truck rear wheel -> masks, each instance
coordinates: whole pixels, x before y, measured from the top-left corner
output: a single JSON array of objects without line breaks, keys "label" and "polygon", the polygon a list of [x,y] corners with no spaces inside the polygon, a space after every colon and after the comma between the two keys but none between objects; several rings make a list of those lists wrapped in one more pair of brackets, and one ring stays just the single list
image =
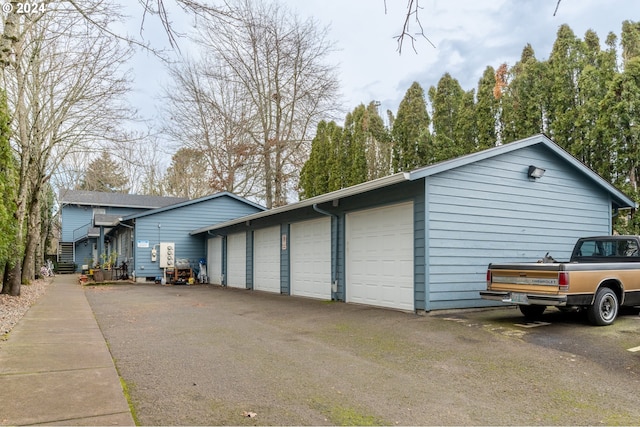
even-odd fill
[{"label": "truck rear wheel", "polygon": [[619,309],[617,296],[614,291],[607,287],[603,287],[598,290],[595,297],[594,302],[587,310],[588,319],[593,325],[604,326],[612,324],[615,320]]},{"label": "truck rear wheel", "polygon": [[547,307],[543,305],[518,305],[519,309],[526,319],[535,320],[539,319]]}]

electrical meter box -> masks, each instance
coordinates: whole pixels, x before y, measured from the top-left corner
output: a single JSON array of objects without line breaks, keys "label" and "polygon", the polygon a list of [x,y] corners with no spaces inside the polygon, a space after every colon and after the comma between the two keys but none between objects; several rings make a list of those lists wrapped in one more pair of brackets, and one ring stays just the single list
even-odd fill
[{"label": "electrical meter box", "polygon": [[160,268],[175,268],[175,243],[161,242],[160,245]]}]

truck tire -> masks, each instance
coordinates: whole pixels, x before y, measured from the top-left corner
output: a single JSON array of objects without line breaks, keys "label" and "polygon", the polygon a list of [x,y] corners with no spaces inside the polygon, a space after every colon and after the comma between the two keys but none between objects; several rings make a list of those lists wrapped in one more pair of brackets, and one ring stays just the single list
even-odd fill
[{"label": "truck tire", "polygon": [[617,295],[614,291],[607,287],[603,287],[598,290],[595,297],[594,302],[591,306],[588,307],[587,312],[588,318],[591,324],[598,326],[606,326],[612,324],[615,320],[617,316],[619,308]]},{"label": "truck tire", "polygon": [[527,319],[531,320],[535,320],[539,319],[547,307],[543,305],[518,305],[521,312],[525,317]]}]

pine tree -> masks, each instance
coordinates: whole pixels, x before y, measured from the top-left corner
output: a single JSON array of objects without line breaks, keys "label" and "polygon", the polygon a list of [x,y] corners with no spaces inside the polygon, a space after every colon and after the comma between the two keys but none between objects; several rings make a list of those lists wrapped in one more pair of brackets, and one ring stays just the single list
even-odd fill
[{"label": "pine tree", "polygon": [[164,184],[167,194],[178,197],[182,197],[192,199],[198,198],[219,191],[227,191],[228,189],[224,187],[223,183],[213,181],[211,177],[215,176],[210,171],[205,154],[199,149],[186,147],[182,147],[173,154],[171,162],[165,174]]},{"label": "pine tree", "polygon": [[366,146],[367,132],[363,125],[363,122],[367,111],[362,103],[352,111],[346,115],[343,136],[344,160],[344,181],[343,186],[346,187],[358,184],[366,181],[368,176],[366,156]]},{"label": "pine tree", "polygon": [[103,150],[100,157],[93,160],[88,166],[83,179],[75,189],[104,192],[129,193],[127,188],[128,180],[121,168],[112,158],[106,150]]},{"label": "pine tree", "polygon": [[393,142],[392,163],[394,172],[407,171],[429,164],[429,157],[427,151],[431,136],[429,131],[430,119],[427,109],[424,91],[418,83],[414,82],[407,91],[399,106],[397,114],[394,120],[391,133]]}]

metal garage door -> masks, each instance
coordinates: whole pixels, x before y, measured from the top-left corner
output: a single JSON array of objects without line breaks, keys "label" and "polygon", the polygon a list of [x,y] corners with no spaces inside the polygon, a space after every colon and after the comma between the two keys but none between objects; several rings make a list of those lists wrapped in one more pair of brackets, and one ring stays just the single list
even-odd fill
[{"label": "metal garage door", "polygon": [[346,217],[346,301],[405,310],[413,310],[414,306],[413,203],[410,202],[350,213]]},{"label": "metal garage door", "polygon": [[290,228],[290,250],[291,294],[301,296],[330,300],[331,296],[331,219],[327,217],[316,220],[293,223]]},{"label": "metal garage door", "polygon": [[222,285],[222,237],[209,238],[207,245],[207,273],[210,284]]},{"label": "metal garage door", "polygon": [[241,288],[246,288],[246,233],[241,233],[231,234],[227,236],[227,286]]},{"label": "metal garage door", "polygon": [[254,231],[254,289],[257,290],[280,293],[281,289],[280,282],[280,226],[277,226]]}]

